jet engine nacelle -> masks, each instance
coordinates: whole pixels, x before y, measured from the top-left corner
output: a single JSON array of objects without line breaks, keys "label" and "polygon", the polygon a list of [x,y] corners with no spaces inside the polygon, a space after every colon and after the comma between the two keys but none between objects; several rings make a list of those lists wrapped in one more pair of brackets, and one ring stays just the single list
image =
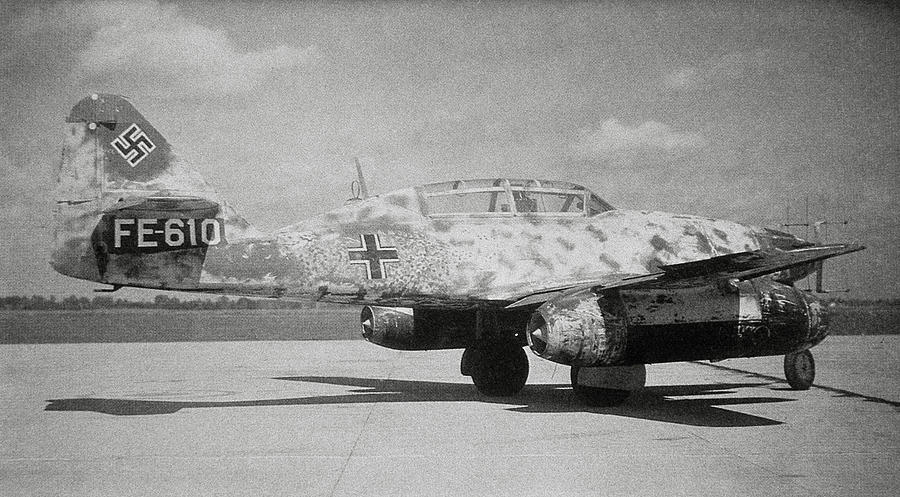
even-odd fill
[{"label": "jet engine nacelle", "polygon": [[465,348],[475,340],[475,314],[471,311],[416,309],[396,307],[365,306],[361,313],[362,335],[368,341],[389,348],[401,350],[423,350]]},{"label": "jet engine nacelle", "polygon": [[583,367],[611,366],[788,354],[806,349],[820,342],[827,335],[827,310],[813,295],[769,279],[678,289],[649,289],[612,291],[602,293],[589,289],[549,300],[534,312],[526,330],[529,345],[537,355],[558,363]]}]

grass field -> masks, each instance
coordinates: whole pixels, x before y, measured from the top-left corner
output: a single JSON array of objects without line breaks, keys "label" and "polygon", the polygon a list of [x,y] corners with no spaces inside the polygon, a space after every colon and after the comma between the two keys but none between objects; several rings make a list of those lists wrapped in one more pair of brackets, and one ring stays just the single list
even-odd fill
[{"label": "grass field", "polygon": [[123,309],[84,311],[0,311],[0,343],[172,342],[189,341],[295,340],[331,340],[362,339],[359,321],[359,308],[349,307],[345,310],[230,310],[207,311]]},{"label": "grass field", "polygon": [[834,335],[885,335],[900,334],[900,306],[847,306],[839,305],[832,310],[831,315],[830,333]]},{"label": "grass field", "polygon": [[[358,307],[348,307],[339,309],[317,310],[228,310],[208,311],[122,309],[85,311],[0,311],[0,344],[28,343],[161,342],[197,341],[290,340],[310,340],[361,339]],[[832,314],[831,333],[835,335],[883,335],[900,333],[900,307],[836,307]]]}]

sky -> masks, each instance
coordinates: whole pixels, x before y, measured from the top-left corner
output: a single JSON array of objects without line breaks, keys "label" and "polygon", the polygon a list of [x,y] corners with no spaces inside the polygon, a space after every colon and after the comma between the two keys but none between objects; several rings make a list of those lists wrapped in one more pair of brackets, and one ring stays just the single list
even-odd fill
[{"label": "sky", "polygon": [[[237,210],[261,230],[271,230],[342,205],[351,195],[352,157],[360,157],[371,192],[381,193],[418,184],[470,177],[531,177],[572,181],[589,187],[616,207],[695,214],[778,228],[783,222],[804,222],[807,201],[811,219],[850,223],[828,225],[827,242],[858,241],[869,249],[827,263],[825,285],[849,298],[900,298],[898,253],[900,172],[900,10],[887,4],[855,2],[326,2],[126,2],[0,3],[0,294],[88,295],[100,285],[59,276],[49,266],[53,167],[60,160],[63,120],[76,101],[94,92],[124,94]],[[125,289],[116,295],[137,299],[154,293]]]}]

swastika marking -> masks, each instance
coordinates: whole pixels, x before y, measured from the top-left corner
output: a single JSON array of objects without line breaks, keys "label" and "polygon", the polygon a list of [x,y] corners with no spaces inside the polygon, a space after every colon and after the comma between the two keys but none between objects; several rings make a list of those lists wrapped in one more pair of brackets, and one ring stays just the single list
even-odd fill
[{"label": "swastika marking", "polygon": [[136,167],[138,163],[150,154],[156,147],[143,131],[142,131],[136,124],[132,124],[112,142],[113,146],[119,153],[132,167]]},{"label": "swastika marking", "polygon": [[348,248],[351,264],[360,264],[365,266],[368,279],[382,279],[386,277],[386,268],[385,263],[395,262],[399,262],[398,252],[395,247],[385,247],[381,245],[379,235],[375,234],[360,235],[361,248]]}]

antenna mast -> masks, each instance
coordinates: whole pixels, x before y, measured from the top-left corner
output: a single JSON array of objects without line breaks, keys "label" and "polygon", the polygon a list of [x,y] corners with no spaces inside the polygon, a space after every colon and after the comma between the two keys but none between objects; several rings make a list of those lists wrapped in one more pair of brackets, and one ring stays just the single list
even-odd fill
[{"label": "antenna mast", "polygon": [[359,159],[356,157],[354,157],[354,161],[358,177],[358,182],[360,189],[361,198],[364,199],[368,198],[368,191],[366,183],[364,177]]},{"label": "antenna mast", "polygon": [[[809,196],[805,196],[805,220],[801,223],[794,223],[790,222],[790,216],[789,201],[785,208],[785,222],[781,225],[784,227],[803,227],[805,231],[804,239],[808,239],[810,227],[814,228],[813,229],[814,244],[823,244],[827,242],[827,226],[831,224],[848,225],[849,220],[837,221],[829,221],[826,219],[814,222],[810,222],[809,211]],[[849,292],[849,289],[841,290],[823,290],[823,261],[819,261],[815,263],[815,293],[824,293]],[[807,291],[811,290],[809,283],[809,276],[806,276]]]}]

